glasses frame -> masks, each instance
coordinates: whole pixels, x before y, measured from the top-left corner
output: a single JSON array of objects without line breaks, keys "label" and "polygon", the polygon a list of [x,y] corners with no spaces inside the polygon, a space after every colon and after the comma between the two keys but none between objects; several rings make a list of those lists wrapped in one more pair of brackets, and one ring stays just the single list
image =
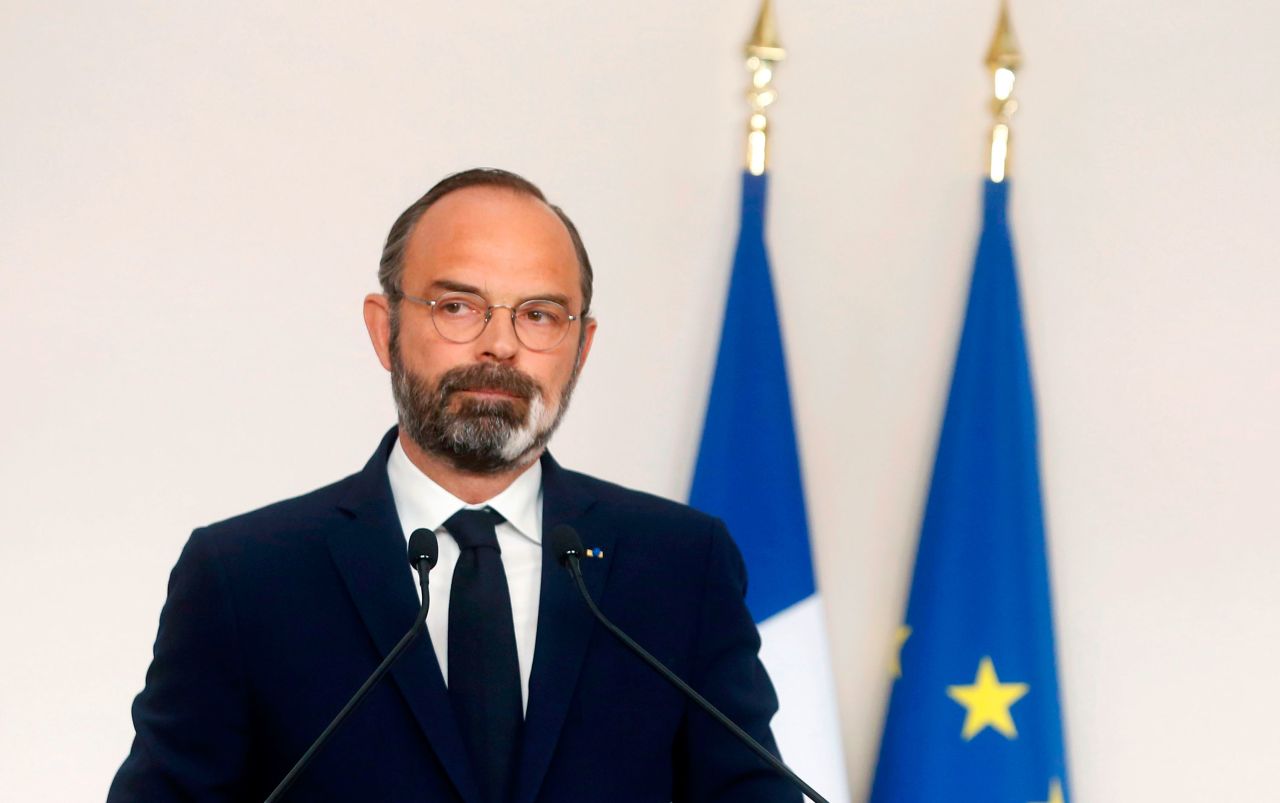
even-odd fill
[{"label": "glasses frame", "polygon": [[[392,301],[403,299],[429,308],[433,327],[440,336],[451,343],[463,344],[473,342],[481,337],[488,326],[496,309],[504,309],[508,310],[514,333],[517,339],[523,347],[533,352],[542,353],[552,351],[563,343],[573,322],[582,320],[582,315],[569,313],[568,308],[555,300],[534,298],[524,301],[516,305],[506,304],[490,304],[486,298],[477,294],[464,291],[449,290],[443,293],[434,300],[398,291],[389,295]],[[471,296],[485,303],[484,323],[474,336],[465,340],[457,340],[444,334],[436,320],[435,315],[436,308],[441,299],[456,295]],[[542,348],[536,348],[527,344],[521,336],[517,323],[517,316],[520,310],[531,304],[553,304],[565,310],[568,324],[564,328],[560,338],[555,344]]]}]

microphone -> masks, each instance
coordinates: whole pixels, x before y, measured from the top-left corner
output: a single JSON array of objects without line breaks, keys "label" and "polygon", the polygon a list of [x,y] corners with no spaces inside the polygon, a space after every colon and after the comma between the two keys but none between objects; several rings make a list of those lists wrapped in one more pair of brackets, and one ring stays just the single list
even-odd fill
[{"label": "microphone", "polygon": [[408,540],[408,559],[411,567],[418,571],[420,578],[420,584],[425,592],[427,585],[427,573],[436,566],[439,557],[438,540],[434,532],[425,528],[419,528],[412,532]]},{"label": "microphone", "polygon": [[555,526],[547,536],[548,545],[561,564],[567,568],[587,606],[595,617],[606,629],[656,671],[728,730],[776,771],[788,779],[815,803],[830,803],[775,756],[614,624],[601,612],[590,595],[583,579],[580,564],[583,546],[580,536],[570,525]]},{"label": "microphone", "polygon": [[408,562],[418,574],[421,593],[421,605],[413,625],[318,737],[264,802],[274,803],[280,799],[319,751],[346,719],[364,700],[368,694],[406,649],[424,629],[429,605],[428,574],[438,561],[439,553],[437,537],[431,529],[421,528],[412,532],[408,540]]}]

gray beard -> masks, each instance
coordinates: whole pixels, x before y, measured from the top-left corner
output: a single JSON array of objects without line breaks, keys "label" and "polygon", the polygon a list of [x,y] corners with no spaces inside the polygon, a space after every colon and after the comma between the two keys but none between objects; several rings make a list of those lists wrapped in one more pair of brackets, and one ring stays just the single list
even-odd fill
[{"label": "gray beard", "polygon": [[[540,453],[556,430],[566,411],[578,374],[577,364],[553,406],[548,407],[543,390],[535,380],[513,368],[489,363],[461,366],[445,372],[434,385],[403,366],[396,337],[392,339],[392,387],[401,429],[412,441],[426,452],[443,458],[457,470],[480,475],[497,474],[525,465]],[[513,395],[516,399],[475,399],[456,395],[461,391],[481,388],[497,389]]]}]

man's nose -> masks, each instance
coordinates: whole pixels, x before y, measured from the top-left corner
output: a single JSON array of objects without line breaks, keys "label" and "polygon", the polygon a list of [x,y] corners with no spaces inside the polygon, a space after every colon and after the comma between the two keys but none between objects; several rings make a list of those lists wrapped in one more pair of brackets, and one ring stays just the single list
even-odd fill
[{"label": "man's nose", "polygon": [[498,361],[507,361],[514,357],[520,348],[520,343],[514,328],[515,321],[511,310],[504,306],[494,305],[487,310],[488,321],[478,341],[482,355]]}]

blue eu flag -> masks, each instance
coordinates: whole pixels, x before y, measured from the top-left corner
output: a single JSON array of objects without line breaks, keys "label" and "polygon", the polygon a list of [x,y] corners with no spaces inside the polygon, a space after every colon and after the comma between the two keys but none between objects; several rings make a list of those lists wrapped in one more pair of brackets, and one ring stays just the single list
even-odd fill
[{"label": "blue eu flag", "polygon": [[1062,730],[1037,455],[1036,423],[1013,253],[1006,221],[1008,183],[986,182],[984,226],[974,266],[969,299],[923,522],[905,622],[899,632],[896,671],[870,803],[1024,803],[1035,802],[1064,803],[1069,797]]}]

